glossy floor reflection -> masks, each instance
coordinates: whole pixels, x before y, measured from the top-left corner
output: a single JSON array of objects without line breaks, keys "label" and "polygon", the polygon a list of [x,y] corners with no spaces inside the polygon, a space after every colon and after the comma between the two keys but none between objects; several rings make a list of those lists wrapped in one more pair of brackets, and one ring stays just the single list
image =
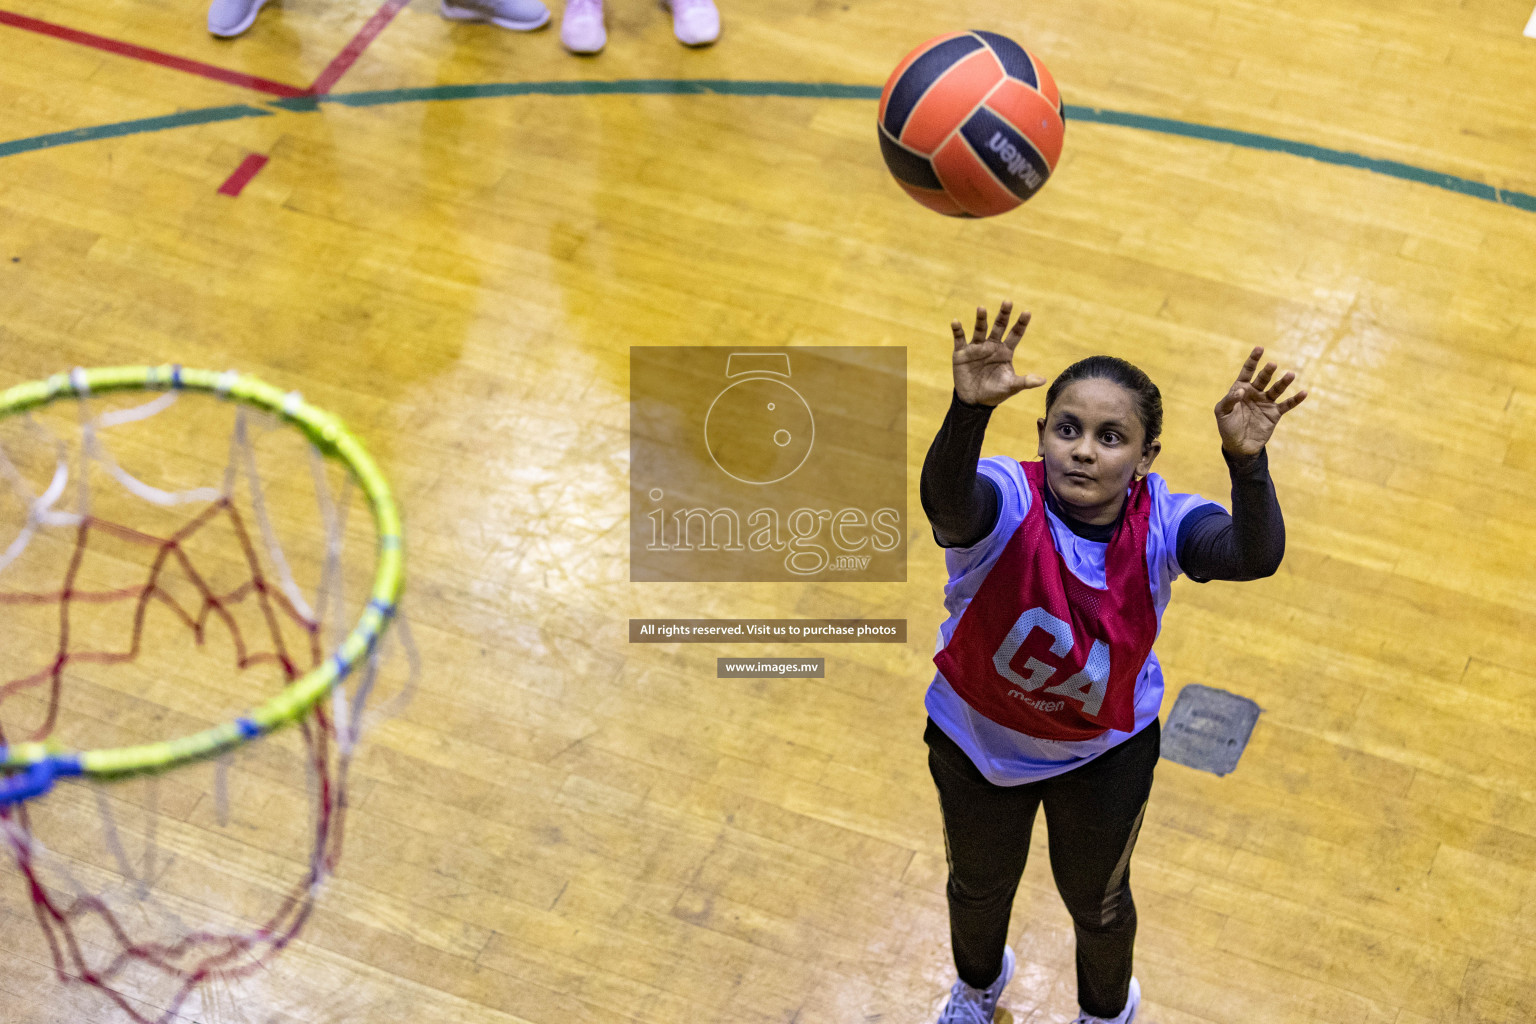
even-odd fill
[{"label": "glossy floor reflection", "polygon": [[[942,839],[920,731],[943,575],[917,501],[917,469],[949,398],[948,320],[1008,296],[1035,312],[1020,361],[1047,376],[1093,351],[1131,358],[1163,388],[1168,417],[1158,469],[1175,487],[1226,500],[1211,408],[1254,343],[1299,368],[1312,398],[1282,425],[1270,455],[1290,539],[1281,573],[1257,584],[1179,584],[1158,647],[1171,688],[1199,682],[1255,699],[1265,710],[1235,773],[1221,779],[1164,761],[1133,867],[1141,921],[1137,967],[1150,1024],[1520,1022],[1536,1018],[1536,518],[1536,213],[1431,186],[1279,153],[1069,119],[1062,167],[1038,198],[995,221],[946,221],[903,197],[879,160],[871,99],[780,95],[570,94],[273,107],[273,94],[0,23],[0,142],[178,113],[249,105],[256,114],[19,151],[0,157],[0,384],[83,365],[173,361],[253,372],[342,415],[380,458],[408,519],[410,615],[429,670],[408,712],[376,733],[362,758],[341,876],[267,985],[216,1006],[207,1019],[265,1021],[928,1022],[950,985]],[[1025,9],[989,2],[723,4],[723,40],[702,52],[680,47],[652,4],[612,2],[606,53],[580,61],[561,51],[554,28],[526,35],[446,22],[420,0],[401,11],[333,88],[345,93],[498,82],[720,79],[875,86],[917,41],[962,26],[997,28],[1043,55],[1069,102],[1300,141],[1536,195],[1528,11],[1499,4],[1105,1]],[[634,345],[904,345],[908,349],[906,583],[629,583],[629,349]],[[376,12],[375,4],[297,0],[269,7],[240,40],[211,40],[198,3],[9,1],[11,12],[304,90]],[[1039,856],[1022,885],[1011,939],[1021,966],[1002,1003],[1016,1024],[1066,1022],[1075,1013],[1070,925]],[[628,645],[629,617],[906,618],[906,645]],[[0,871],[0,1019],[27,1023],[112,1018],[59,989],[15,871]],[[716,656],[824,655],[825,680],[717,680]],[[994,417],[987,451],[1031,457],[1038,396]],[[251,152],[270,159],[235,198],[216,191]]]}]

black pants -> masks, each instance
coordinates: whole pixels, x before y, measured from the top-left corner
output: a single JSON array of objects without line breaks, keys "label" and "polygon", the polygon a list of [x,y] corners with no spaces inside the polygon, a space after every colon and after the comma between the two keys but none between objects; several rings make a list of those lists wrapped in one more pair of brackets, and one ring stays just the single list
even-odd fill
[{"label": "black pants", "polygon": [[1128,995],[1137,919],[1129,885],[1129,862],[1143,817],[1160,748],[1157,723],[1077,769],[1040,782],[1002,788],[987,781],[963,751],[930,718],[925,734],[931,772],[939,792],[949,871],[947,888],[953,953],[960,978],[973,987],[985,988],[999,976],[1013,900],[1025,867],[1036,810],[1043,802],[1048,826],[1050,861],[1055,883],[1075,924],[1078,1003],[1086,1013],[1111,1018],[1123,1011]]}]

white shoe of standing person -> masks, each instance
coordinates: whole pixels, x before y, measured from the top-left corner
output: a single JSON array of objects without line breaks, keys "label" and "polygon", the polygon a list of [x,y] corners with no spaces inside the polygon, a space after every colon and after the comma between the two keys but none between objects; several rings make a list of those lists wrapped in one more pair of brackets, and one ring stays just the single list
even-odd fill
[{"label": "white shoe of standing person", "polygon": [[1129,987],[1127,1002],[1120,1014],[1112,1018],[1105,1018],[1083,1013],[1073,1020],[1073,1024],[1133,1024],[1141,999],[1141,995],[1139,983],[1136,978],[1132,977]]},{"label": "white shoe of standing person", "polygon": [[561,42],[570,52],[578,54],[595,54],[601,51],[606,43],[606,32],[604,24],[604,13],[602,0],[567,0],[561,26]]},{"label": "white shoe of standing person", "polygon": [[986,989],[976,989],[958,979],[952,988],[950,998],[941,1012],[936,1024],[992,1024],[996,1006],[1002,992],[1014,973],[1016,961],[1012,947],[1005,947],[1003,962],[998,977]]},{"label": "white shoe of standing person", "polygon": [[208,10],[207,22],[209,33],[220,38],[231,38],[241,35],[250,28],[266,0],[212,0]]},{"label": "white shoe of standing person", "polygon": [[456,21],[489,23],[512,31],[530,31],[543,26],[550,20],[550,12],[540,0],[440,0],[440,13],[443,18]]},{"label": "white shoe of standing person", "polygon": [[720,18],[718,10],[713,0],[665,0],[671,10],[675,36],[681,42],[690,46],[702,46],[714,43],[720,36]]}]

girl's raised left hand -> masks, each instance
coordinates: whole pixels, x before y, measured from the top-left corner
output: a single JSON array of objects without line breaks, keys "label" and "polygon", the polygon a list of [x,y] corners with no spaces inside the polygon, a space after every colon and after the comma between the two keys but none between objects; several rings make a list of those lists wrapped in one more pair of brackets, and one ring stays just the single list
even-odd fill
[{"label": "girl's raised left hand", "polygon": [[1262,451],[1282,416],[1300,404],[1308,395],[1304,389],[1282,400],[1283,394],[1295,379],[1295,373],[1288,371],[1271,384],[1277,365],[1272,361],[1257,369],[1265,348],[1258,346],[1253,349],[1228,392],[1216,405],[1215,414],[1224,449],[1235,454],[1251,456]]}]

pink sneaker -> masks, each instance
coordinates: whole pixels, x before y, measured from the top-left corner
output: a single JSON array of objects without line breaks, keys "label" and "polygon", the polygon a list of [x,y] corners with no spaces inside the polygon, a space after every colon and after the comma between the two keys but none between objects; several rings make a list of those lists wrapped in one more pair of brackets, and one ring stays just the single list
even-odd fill
[{"label": "pink sneaker", "polygon": [[670,7],[673,17],[675,37],[681,42],[690,46],[702,46],[712,44],[720,37],[720,16],[713,0],[664,0],[665,5]]},{"label": "pink sneaker", "polygon": [[560,35],[563,44],[570,52],[578,54],[595,54],[601,51],[606,43],[606,35],[602,0],[566,0]]}]

